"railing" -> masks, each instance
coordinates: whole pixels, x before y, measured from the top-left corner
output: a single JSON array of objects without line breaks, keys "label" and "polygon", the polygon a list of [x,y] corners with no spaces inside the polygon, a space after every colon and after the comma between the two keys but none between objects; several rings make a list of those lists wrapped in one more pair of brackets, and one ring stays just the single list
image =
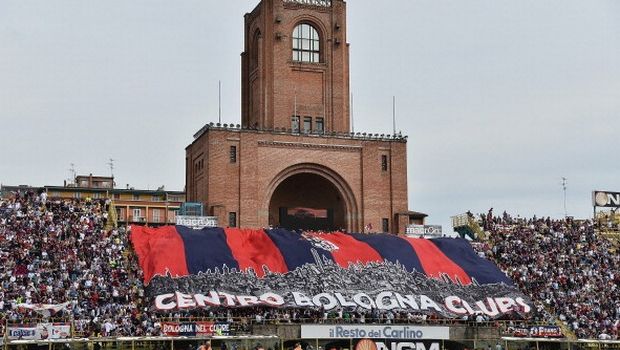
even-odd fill
[{"label": "railing", "polygon": [[[349,132],[325,131],[324,132],[313,134],[322,137],[333,137],[357,140],[372,140],[390,142],[406,142],[409,137],[400,133],[394,134],[384,134],[360,132]],[[194,139],[197,139],[209,130],[222,130],[240,132],[255,132],[260,133],[264,132],[300,136],[305,134],[295,132],[289,128],[282,128],[276,127],[272,129],[270,128],[247,128],[232,124],[209,123],[201,128],[201,129],[193,135]],[[289,0],[295,3],[299,0]]]},{"label": "railing", "polygon": [[[529,328],[537,326],[550,326],[547,322],[526,321],[518,320],[496,320],[484,321],[452,319],[424,319],[420,318],[400,319],[371,318],[359,319],[351,319],[335,317],[321,318],[288,318],[282,317],[263,319],[255,316],[249,317],[160,317],[155,321],[160,322],[189,323],[194,322],[208,322],[229,323],[231,335],[250,335],[253,326],[278,325],[309,325],[313,324],[330,325],[395,325],[438,326],[484,328],[490,328],[497,329],[502,335],[508,335],[507,330],[514,328]],[[47,319],[35,318],[21,320],[18,322],[5,320],[0,329],[4,328],[7,334],[9,328],[42,323],[64,324],[72,326],[70,338],[89,338],[93,339],[106,338],[100,334],[96,335],[90,334],[89,320],[75,320],[59,318]]]},{"label": "railing", "polygon": [[[292,343],[300,342],[306,346],[306,350],[323,348],[334,340],[316,339],[282,339],[275,337],[265,337],[255,336],[242,338],[234,337],[222,337],[218,338],[200,337],[193,338],[181,337],[164,338],[160,337],[130,337],[98,339],[48,340],[37,341],[19,340],[10,341],[3,347],[8,350],[39,349],[59,350],[63,349],[82,350],[105,349],[140,350],[167,350],[196,348],[201,344],[209,342],[213,349],[221,349],[223,344],[233,344],[238,349],[255,349],[258,343],[266,348],[278,350],[292,350]],[[502,338],[481,340],[471,339],[460,339],[438,340],[436,349],[452,349],[455,344],[464,344],[466,348],[484,349],[489,347],[495,349],[499,343],[502,350],[539,349],[556,349],[560,350],[577,349],[600,350],[615,350],[620,349],[620,341],[581,341],[573,342],[564,340],[546,339],[524,339]],[[350,349],[358,340],[345,339],[340,341],[347,343],[346,348]],[[429,349],[433,349],[431,341]]]},{"label": "railing", "polygon": [[[3,350],[19,350],[45,347],[50,350],[62,349],[83,350],[103,349],[144,350],[193,349],[208,341],[214,350],[226,347],[230,349],[253,349],[260,343],[265,349],[282,350],[291,350],[294,343],[300,342],[305,350],[328,349],[326,345],[337,342],[340,348],[354,349],[359,339],[315,339],[283,338],[272,335],[259,335],[237,332],[237,328],[243,323],[253,326],[272,325],[300,327],[304,324],[327,323],[345,325],[342,319],[329,319],[325,320],[309,319],[287,320],[265,320],[257,321],[252,318],[228,318],[224,317],[214,318],[188,317],[184,318],[160,318],[159,322],[177,322],[181,323],[222,320],[232,321],[230,335],[198,336],[116,336],[104,337],[99,335],[93,336],[76,332],[74,321],[67,321],[72,327],[71,337],[67,339],[41,339],[37,340],[9,339],[5,333],[0,341]],[[427,339],[409,340],[417,343],[424,340],[425,350],[466,348],[473,349],[494,349],[509,350],[532,349],[540,350],[544,349],[567,350],[573,349],[594,350],[620,350],[620,340],[574,340],[563,338],[529,338],[517,337],[507,334],[508,326],[534,326],[536,323],[512,321],[487,321],[483,322],[437,319],[414,323],[421,325],[448,326],[454,329],[461,327],[477,327],[500,328],[493,332],[468,330],[463,333],[450,331],[450,339]],[[281,332],[273,328],[254,328],[253,331],[272,334],[296,334],[287,331]],[[375,341],[394,346],[399,340],[382,339],[372,340]],[[378,323],[368,318],[365,327]],[[403,322],[395,322],[389,327],[396,327]]]},{"label": "railing", "polygon": [[285,0],[282,2],[287,3],[292,3],[299,4],[316,6],[327,7],[331,7],[331,0]]}]

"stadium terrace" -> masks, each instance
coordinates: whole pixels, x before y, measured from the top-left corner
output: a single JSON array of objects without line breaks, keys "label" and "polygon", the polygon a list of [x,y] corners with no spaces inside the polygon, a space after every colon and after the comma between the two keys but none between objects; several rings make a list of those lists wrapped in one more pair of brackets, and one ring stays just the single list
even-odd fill
[{"label": "stadium terrace", "polygon": [[[174,310],[155,312],[147,309],[155,300],[148,296],[142,281],[143,275],[125,228],[105,230],[108,207],[105,200],[68,200],[49,198],[30,192],[0,201],[0,245],[2,264],[0,268],[0,316],[5,334],[31,334],[34,328],[12,328],[11,324],[24,325],[44,311],[61,320],[73,319],[73,332],[82,336],[162,336],[164,318],[190,316],[224,320],[233,319],[246,324],[250,322],[343,322],[360,324],[365,322],[390,323],[428,322],[432,318],[422,315],[423,307],[435,312],[435,307],[451,309],[454,321],[492,318],[494,303],[500,313],[510,308],[522,310],[527,308],[515,298],[510,302],[498,296],[464,300],[457,292],[440,298],[429,295],[424,304],[422,294],[394,292],[379,302],[367,292],[368,296],[330,293],[328,297],[315,300],[317,294],[297,292],[299,305],[313,305],[305,308],[280,308],[283,299],[295,301],[292,292],[280,294],[265,292],[249,297],[247,293],[230,293],[228,297],[215,289],[205,289],[204,298],[188,291],[160,293],[164,305],[176,304]],[[563,320],[581,339],[616,339],[617,335],[619,310],[620,257],[613,253],[613,244],[595,232],[592,223],[545,219],[513,219],[507,215],[502,218],[482,215],[479,222],[486,231],[491,233],[489,246],[485,241],[473,241],[475,249],[493,260],[510,275],[520,289],[531,296],[535,304],[525,303],[533,309],[526,321],[547,322],[557,319]],[[356,311],[337,307],[329,311],[323,308],[335,300],[340,304],[354,303],[360,306]],[[48,304],[63,305],[68,302],[68,306],[59,310],[34,310],[26,305]],[[371,263],[368,267],[385,272],[399,267]],[[219,307],[199,307],[207,302],[235,305],[231,308]],[[176,287],[184,280],[171,278],[163,281]],[[363,308],[371,304],[390,307],[384,310]],[[394,303],[410,310],[389,309]],[[343,269],[335,265],[325,265],[324,269]],[[597,293],[590,292],[593,285],[600,286]],[[513,318],[516,314],[512,313],[497,319]],[[519,242],[532,241],[528,248]],[[209,279],[218,279],[216,275],[207,275]],[[551,268],[560,265],[562,270]]]}]

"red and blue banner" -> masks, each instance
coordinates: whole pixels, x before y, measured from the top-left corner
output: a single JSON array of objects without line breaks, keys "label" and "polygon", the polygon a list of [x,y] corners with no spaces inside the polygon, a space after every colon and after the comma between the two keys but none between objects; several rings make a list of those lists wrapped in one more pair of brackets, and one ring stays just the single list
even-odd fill
[{"label": "red and blue banner", "polygon": [[511,312],[524,313],[530,310],[527,299],[514,288],[511,281],[491,262],[478,256],[467,241],[459,238],[424,239],[386,234],[376,234],[295,232],[282,229],[263,230],[228,228],[207,228],[196,230],[181,226],[151,228],[132,226],[130,237],[144,274],[144,281],[157,309],[164,311],[183,308],[236,307],[263,305],[273,307],[314,307],[326,309],[343,307],[377,309],[410,309],[456,315],[484,313],[492,317]]},{"label": "red and blue banner", "polygon": [[478,256],[466,240],[451,238],[425,239],[387,234],[349,234],[340,232],[326,233],[299,233],[281,229],[264,230],[209,228],[195,230],[182,226],[168,226],[157,229],[133,226],[131,239],[143,270],[145,284],[157,275],[177,277],[197,274],[225,266],[243,271],[251,269],[261,278],[266,272],[286,273],[306,264],[315,264],[317,255],[324,260],[331,261],[345,268],[351,264],[388,261],[401,264],[409,271],[417,271],[433,278],[446,278],[464,285],[470,285],[474,279],[480,284],[501,283],[511,284],[510,280],[491,262]]}]

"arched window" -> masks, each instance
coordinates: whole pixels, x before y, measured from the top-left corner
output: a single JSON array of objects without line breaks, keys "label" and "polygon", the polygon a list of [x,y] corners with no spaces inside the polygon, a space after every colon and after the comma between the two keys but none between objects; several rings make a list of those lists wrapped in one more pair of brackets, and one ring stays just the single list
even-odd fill
[{"label": "arched window", "polygon": [[293,32],[292,38],[293,42],[292,44],[293,52],[293,61],[318,63],[320,60],[320,42],[317,30],[310,24],[303,23],[296,26]]},{"label": "arched window", "polygon": [[261,52],[261,47],[260,47],[262,43],[260,39],[261,38],[261,34],[260,30],[256,29],[252,42],[252,49],[250,59],[250,70],[251,70],[255,69],[258,65],[259,59],[259,52]]}]

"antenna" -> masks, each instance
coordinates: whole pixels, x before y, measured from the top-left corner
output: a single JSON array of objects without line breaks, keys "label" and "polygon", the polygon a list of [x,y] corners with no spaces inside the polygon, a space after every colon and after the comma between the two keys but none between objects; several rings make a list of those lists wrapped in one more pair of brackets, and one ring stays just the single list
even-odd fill
[{"label": "antenna", "polygon": [[396,132],[396,100],[394,95],[393,98],[393,107],[392,113],[393,129],[393,133],[395,136]]},{"label": "antenna", "polygon": [[110,158],[109,157],[109,162],[106,164],[109,166],[110,170],[111,177],[114,177],[114,159]]},{"label": "antenna", "polygon": [[70,177],[71,182],[74,182],[75,180],[76,174],[75,165],[74,163],[70,163],[70,168],[69,170],[71,178]]},{"label": "antenna", "polygon": [[567,210],[567,199],[566,195],[567,191],[567,179],[566,177],[562,177],[562,182],[564,205],[564,210],[565,218],[568,217]]},{"label": "antenna", "polygon": [[222,86],[221,81],[220,79],[218,82],[218,123],[222,124],[221,123],[221,84]]}]

